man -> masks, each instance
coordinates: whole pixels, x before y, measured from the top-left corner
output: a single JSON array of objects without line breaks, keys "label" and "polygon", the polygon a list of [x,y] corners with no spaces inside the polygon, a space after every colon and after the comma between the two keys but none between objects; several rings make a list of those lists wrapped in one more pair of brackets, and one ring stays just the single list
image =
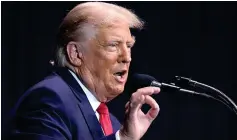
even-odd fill
[{"label": "man", "polygon": [[[13,139],[18,139],[49,140],[53,139],[58,140],[64,139],[71,140],[103,140],[108,139],[133,140],[137,140],[141,138],[157,115],[159,111],[159,107],[156,102],[150,95],[159,93],[160,89],[153,87],[147,87],[139,89],[132,95],[130,100],[126,105],[125,120],[121,126],[117,120],[113,115],[108,113],[108,109],[105,104],[123,92],[126,81],[131,60],[131,49],[135,42],[135,38],[131,36],[130,28],[142,28],[143,23],[135,14],[124,8],[116,5],[100,2],[87,2],[78,5],[69,12],[61,24],[58,35],[58,46],[56,52],[56,67],[53,73],[27,91],[18,102],[15,109],[15,126],[12,132]],[[151,108],[146,115],[141,111],[141,107],[144,103],[149,104]]]}]

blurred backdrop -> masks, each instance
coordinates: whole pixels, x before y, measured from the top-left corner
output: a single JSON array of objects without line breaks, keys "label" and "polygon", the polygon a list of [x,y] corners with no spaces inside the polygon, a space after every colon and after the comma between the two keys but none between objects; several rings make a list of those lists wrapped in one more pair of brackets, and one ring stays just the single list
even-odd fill
[{"label": "blurred backdrop", "polygon": [[[160,81],[169,82],[175,75],[179,75],[188,77],[215,87],[222,91],[237,103],[237,93],[236,72],[237,57],[235,48],[237,44],[237,2],[113,2],[132,10],[146,22],[144,30],[134,32],[136,39],[136,44],[132,51],[133,60],[131,65],[130,74],[137,72],[151,75]],[[2,139],[7,131],[10,110],[25,90],[40,80],[50,72],[51,68],[49,61],[52,57],[52,51],[55,46],[56,34],[60,23],[68,11],[81,2],[1,2],[1,25],[2,73],[1,86],[2,106],[1,110],[2,116]],[[165,140],[237,140],[237,116],[233,113],[225,106],[213,100],[181,93],[168,93],[162,92],[154,97],[160,105],[161,110],[159,115],[143,138],[146,140],[150,139]],[[133,89],[127,84],[124,93],[112,101],[109,105],[111,111],[122,123],[124,112],[124,106],[130,96]],[[148,109],[145,105],[144,110]]]}]

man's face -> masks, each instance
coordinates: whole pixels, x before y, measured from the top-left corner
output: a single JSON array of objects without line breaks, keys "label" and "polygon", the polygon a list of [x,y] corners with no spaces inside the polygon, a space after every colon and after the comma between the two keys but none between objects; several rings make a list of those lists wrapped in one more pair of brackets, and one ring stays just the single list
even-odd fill
[{"label": "man's face", "polygon": [[134,45],[135,41],[131,35],[128,25],[124,24],[119,24],[111,26],[99,28],[95,38],[89,41],[89,44],[86,49],[85,53],[83,53],[83,64],[86,69],[90,73],[88,77],[92,86],[93,90],[101,102],[102,101],[107,101],[112,99],[118,95],[123,92],[125,84],[127,80],[129,67],[131,60],[131,47]]}]

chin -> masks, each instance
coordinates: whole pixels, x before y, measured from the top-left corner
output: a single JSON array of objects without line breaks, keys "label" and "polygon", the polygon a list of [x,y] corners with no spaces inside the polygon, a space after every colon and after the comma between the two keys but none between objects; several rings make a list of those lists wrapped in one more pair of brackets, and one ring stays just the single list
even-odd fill
[{"label": "chin", "polygon": [[124,85],[119,85],[114,88],[114,93],[119,94],[121,94],[124,90]]},{"label": "chin", "polygon": [[121,94],[124,90],[124,86],[116,86],[118,87],[113,87],[110,93],[112,94],[109,94],[113,97],[115,97]]}]

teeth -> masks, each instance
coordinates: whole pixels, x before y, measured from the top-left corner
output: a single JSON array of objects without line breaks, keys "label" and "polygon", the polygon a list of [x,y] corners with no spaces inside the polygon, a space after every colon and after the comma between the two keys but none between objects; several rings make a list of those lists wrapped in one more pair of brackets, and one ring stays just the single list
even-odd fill
[{"label": "teeth", "polygon": [[119,75],[116,77],[120,78],[123,77]]},{"label": "teeth", "polygon": [[119,74],[115,74],[115,76],[120,77],[122,76]]}]

